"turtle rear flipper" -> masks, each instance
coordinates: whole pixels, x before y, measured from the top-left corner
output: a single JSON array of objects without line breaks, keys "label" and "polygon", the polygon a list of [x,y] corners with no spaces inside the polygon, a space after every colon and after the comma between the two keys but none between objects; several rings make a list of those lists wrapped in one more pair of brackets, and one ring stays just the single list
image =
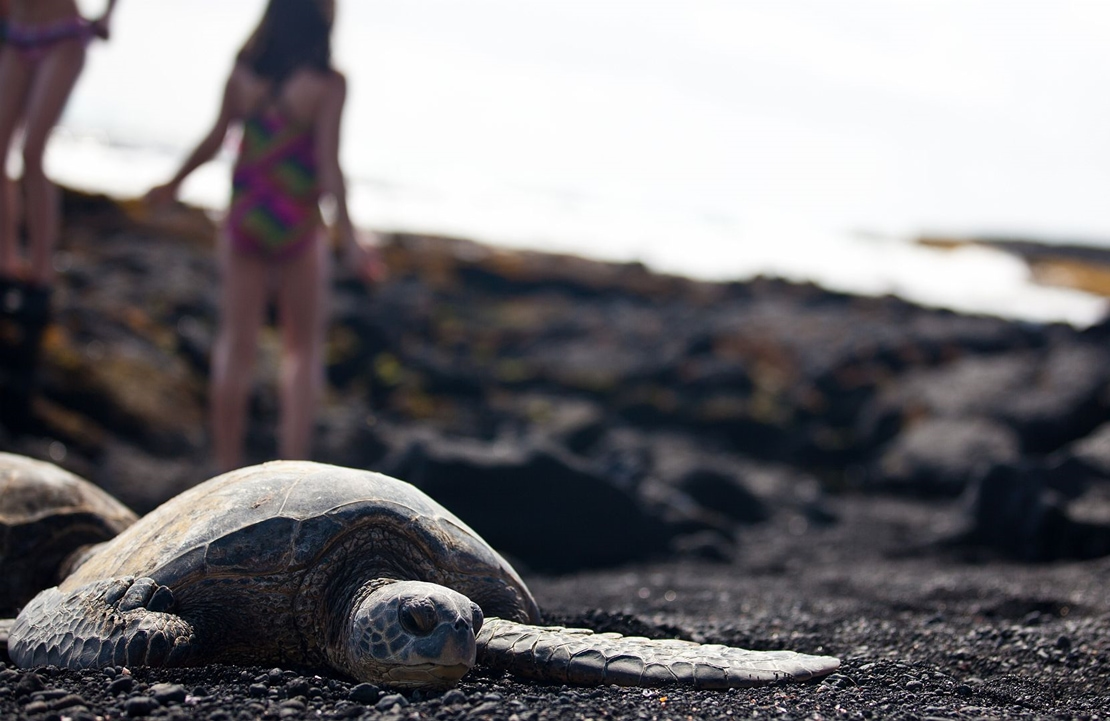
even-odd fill
[{"label": "turtle rear flipper", "polygon": [[533,626],[490,617],[477,637],[479,664],[538,680],[585,685],[614,684],[626,686],[653,686],[682,685],[711,689],[755,686],[780,681],[802,681],[828,674],[840,666],[839,659],[827,656],[815,656],[786,651],[753,651],[727,646],[676,640],[654,640],[611,633],[595,633],[589,630]]},{"label": "turtle rear flipper", "polygon": [[173,605],[172,593],[151,579],[126,577],[92,582],[66,594],[53,587],[38,594],[17,617],[10,631],[8,647],[9,656],[20,668],[49,665],[73,668],[93,668],[120,665],[172,666],[184,664],[190,655],[195,638],[191,625],[180,617],[167,612]]}]

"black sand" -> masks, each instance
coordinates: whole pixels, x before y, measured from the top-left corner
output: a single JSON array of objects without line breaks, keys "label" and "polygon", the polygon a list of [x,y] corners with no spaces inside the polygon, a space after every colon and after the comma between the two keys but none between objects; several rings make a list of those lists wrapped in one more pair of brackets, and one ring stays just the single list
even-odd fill
[{"label": "black sand", "polygon": [[[325,674],[229,667],[177,670],[136,669],[80,672],[52,669],[0,671],[0,715],[18,717],[122,718],[144,709],[155,718],[371,718],[500,719],[877,718],[1105,718],[1110,684],[1110,606],[1105,591],[1110,572],[1107,561],[1045,565],[958,562],[931,554],[904,556],[904,552],[949,512],[912,503],[851,498],[835,503],[844,520],[836,526],[803,532],[769,524],[747,534],[735,564],[663,563],[528,580],[546,613],[556,622],[761,648],[782,648],[839,655],[844,663],[839,672],[821,681],[724,692],[675,689],[578,688],[530,683],[478,671],[449,693],[403,693],[357,689],[353,682]],[[176,696],[157,684],[176,684],[184,689]],[[161,694],[163,703],[142,701]]]}]

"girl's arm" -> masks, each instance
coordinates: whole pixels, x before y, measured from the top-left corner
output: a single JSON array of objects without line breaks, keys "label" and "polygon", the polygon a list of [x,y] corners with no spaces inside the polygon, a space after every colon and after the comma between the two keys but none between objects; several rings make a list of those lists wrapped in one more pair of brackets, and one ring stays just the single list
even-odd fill
[{"label": "girl's arm", "polygon": [[368,280],[380,280],[385,272],[376,248],[358,235],[349,214],[346,185],[339,158],[339,151],[342,115],[346,97],[346,78],[338,73],[333,73],[332,83],[316,121],[315,132],[320,188],[323,196],[331,198],[334,204],[334,215],[335,229],[354,270]]},{"label": "girl's arm", "polygon": [[151,190],[147,195],[148,202],[160,203],[167,202],[175,197],[183,181],[196,169],[214,157],[221,147],[230,125],[234,118],[234,97],[235,73],[234,70],[225,87],[220,109],[216,122],[208,133],[193,150],[170,181]]}]

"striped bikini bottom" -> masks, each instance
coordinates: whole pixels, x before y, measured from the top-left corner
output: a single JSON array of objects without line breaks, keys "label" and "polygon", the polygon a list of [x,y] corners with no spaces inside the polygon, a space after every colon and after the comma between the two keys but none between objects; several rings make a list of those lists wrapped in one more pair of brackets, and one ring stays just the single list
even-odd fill
[{"label": "striped bikini bottom", "polygon": [[82,17],[72,17],[49,23],[24,23],[16,21],[8,21],[4,32],[5,44],[18,52],[24,60],[30,64],[36,64],[46,57],[55,46],[69,40],[77,40],[86,45],[90,42],[94,34],[93,26]]}]

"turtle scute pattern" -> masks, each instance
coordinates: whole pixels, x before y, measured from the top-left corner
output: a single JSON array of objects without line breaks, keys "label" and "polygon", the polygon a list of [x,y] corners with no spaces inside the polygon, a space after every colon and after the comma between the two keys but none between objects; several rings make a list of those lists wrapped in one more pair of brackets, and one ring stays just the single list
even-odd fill
[{"label": "turtle scute pattern", "polygon": [[611,633],[595,633],[589,629],[533,626],[500,619],[489,619],[478,635],[478,663],[490,667],[508,671],[520,676],[546,681],[586,685],[657,686],[682,685],[708,689],[722,689],[753,686],[782,681],[803,681],[827,674],[839,667],[840,663],[836,657],[807,655],[789,651],[754,651],[717,644],[702,644],[678,639],[657,640]]}]

